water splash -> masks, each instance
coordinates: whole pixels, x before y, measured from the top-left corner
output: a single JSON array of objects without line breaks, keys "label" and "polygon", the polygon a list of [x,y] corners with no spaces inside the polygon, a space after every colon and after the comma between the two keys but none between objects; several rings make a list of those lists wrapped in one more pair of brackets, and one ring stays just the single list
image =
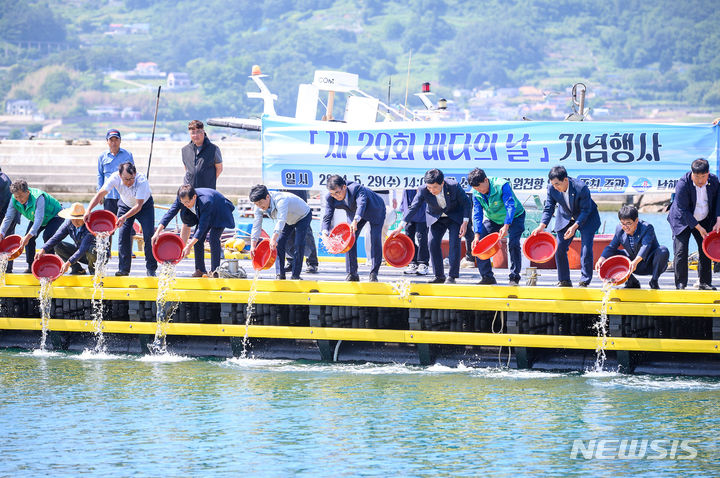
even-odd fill
[{"label": "water splash", "polygon": [[332,236],[328,235],[322,237],[323,244],[328,252],[336,253],[332,251],[339,251],[344,248],[345,242],[342,237],[338,235],[336,236]]},{"label": "water splash", "polygon": [[168,326],[176,310],[179,303],[179,299],[174,289],[176,278],[175,264],[168,262],[162,262],[159,267],[158,282],[157,289],[158,293],[156,303],[156,318],[157,324],[155,336],[153,343],[148,345],[149,350],[152,355],[168,355],[166,340]]},{"label": "water splash", "polygon": [[260,270],[256,270],[248,293],[248,299],[245,318],[245,333],[242,342],[242,351],[240,357],[242,359],[247,359],[248,357],[247,351],[249,347],[248,336],[248,327],[251,323],[254,310],[254,304],[257,292],[257,281],[259,278]]},{"label": "water splash", "polygon": [[7,268],[9,261],[10,253],[0,253],[0,286],[6,286],[5,277]]},{"label": "water splash", "polygon": [[410,279],[405,279],[403,280],[395,281],[390,284],[394,292],[397,292],[401,301],[405,301],[409,300],[411,289],[411,283]]},{"label": "water splash", "polygon": [[47,335],[49,328],[49,321],[51,313],[52,303],[52,278],[40,278],[39,300],[41,316],[42,333],[40,345],[40,351],[46,351],[46,345]]},{"label": "water splash", "polygon": [[605,349],[607,345],[608,321],[608,317],[607,313],[610,300],[610,296],[614,285],[614,281],[605,280],[603,283],[602,290],[603,294],[599,318],[593,325],[593,329],[597,331],[596,360],[594,365],[590,372],[602,372],[606,359],[606,354]]},{"label": "water splash", "polygon": [[106,347],[103,332],[103,319],[104,279],[106,275],[108,260],[110,233],[98,233],[96,236],[95,249],[97,256],[95,267],[95,273],[93,277],[93,291],[91,299],[92,309],[92,323],[96,341],[93,351],[96,354],[102,354],[106,353]]}]

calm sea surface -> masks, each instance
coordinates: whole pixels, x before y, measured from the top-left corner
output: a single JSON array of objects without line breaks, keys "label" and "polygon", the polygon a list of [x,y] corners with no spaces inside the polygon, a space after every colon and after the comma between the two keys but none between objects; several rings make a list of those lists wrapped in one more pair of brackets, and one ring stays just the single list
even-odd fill
[{"label": "calm sea surface", "polygon": [[[218,361],[169,357],[60,355],[36,356],[28,352],[0,351],[0,476],[244,476],[562,476],[717,476],[719,472],[720,382],[715,380],[596,374],[561,374],[507,370],[360,364],[332,365],[306,362],[241,359]],[[644,459],[616,459],[620,440],[648,440]],[[587,446],[593,440],[608,440],[605,450],[589,459],[571,453],[575,439]],[[695,449],[694,459],[678,459],[689,455]]]}]

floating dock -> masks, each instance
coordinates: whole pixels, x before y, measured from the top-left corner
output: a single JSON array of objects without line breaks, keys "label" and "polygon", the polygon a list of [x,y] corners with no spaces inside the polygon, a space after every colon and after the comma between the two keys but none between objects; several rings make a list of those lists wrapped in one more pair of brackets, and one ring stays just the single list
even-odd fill
[{"label": "floating dock", "polygon": [[[168,350],[185,355],[212,357],[239,356],[243,351],[242,339],[247,335],[249,357],[344,361],[400,362],[420,365],[461,363],[475,367],[498,366],[545,370],[587,370],[593,367],[598,346],[607,352],[606,370],[640,373],[720,376],[720,294],[713,291],[684,290],[612,289],[607,300],[608,336],[603,345],[592,325],[598,321],[604,294],[600,288],[558,288],[547,286],[480,286],[469,283],[475,270],[461,270],[461,279],[469,282],[451,285],[411,282],[397,270],[390,276],[381,275],[379,283],[348,283],[339,264],[321,264],[321,268],[335,270],[314,280],[288,281],[258,279],[254,296],[255,310],[249,325],[244,326],[252,279],[178,278],[173,289],[179,305],[166,329]],[[137,276],[109,277],[104,280],[104,333],[109,353],[145,353],[156,332],[157,279]],[[54,282],[49,341],[51,348],[79,352],[94,345],[91,301],[93,292],[91,276],[63,276]],[[41,326],[38,301],[39,283],[32,275],[8,274],[0,297],[0,347],[38,348]],[[413,275],[413,281],[427,280]],[[495,271],[499,280],[504,271]],[[666,274],[664,287],[671,277]]]}]

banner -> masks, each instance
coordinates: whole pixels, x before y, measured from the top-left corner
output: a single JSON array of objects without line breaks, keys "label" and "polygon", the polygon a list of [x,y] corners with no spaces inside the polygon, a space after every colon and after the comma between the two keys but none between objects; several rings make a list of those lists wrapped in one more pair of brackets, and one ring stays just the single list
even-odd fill
[{"label": "banner", "polygon": [[264,116],[262,122],[263,181],[270,188],[307,189],[324,189],[328,176],[338,174],[374,189],[404,189],[420,187],[425,170],[439,168],[446,176],[454,177],[467,189],[467,173],[474,168],[482,168],[488,176],[507,178],[516,192],[534,193],[545,192],[548,182],[547,174],[552,166],[564,165],[570,176],[584,180],[593,193],[632,194],[651,192],[672,192],[678,179],[689,170],[693,160],[702,157],[710,161],[712,173],[718,173],[718,127],[701,124],[659,124],[592,122],[390,122],[370,124],[361,128],[340,122],[302,122],[289,118]]}]

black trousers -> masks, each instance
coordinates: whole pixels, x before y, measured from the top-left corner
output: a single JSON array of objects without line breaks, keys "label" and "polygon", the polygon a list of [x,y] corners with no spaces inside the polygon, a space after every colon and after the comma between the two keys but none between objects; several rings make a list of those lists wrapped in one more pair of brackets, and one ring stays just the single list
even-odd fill
[{"label": "black trousers", "polygon": [[[699,260],[698,261],[698,275],[701,284],[711,285],[712,279],[712,262],[705,254],[702,248],[703,237],[698,230],[694,228],[686,228],[679,234],[673,237],[674,255],[674,265],[675,283],[676,287],[681,285],[687,287],[688,279],[688,248],[690,236],[694,237],[698,247]],[[709,231],[713,228],[712,220],[706,219],[700,222],[700,225]]]},{"label": "black trousers", "polygon": [[[669,256],[669,250],[664,246],[660,246],[649,254],[646,260],[642,260],[637,266],[636,269],[629,279],[631,282],[634,278],[633,275],[651,275],[651,280],[657,281],[661,274],[667,270],[667,263]],[[631,257],[625,249],[617,251],[618,255],[624,255],[632,260],[637,256]]]},{"label": "black trousers", "polygon": [[437,278],[445,278],[444,268],[441,245],[444,234],[447,231],[449,235],[449,277],[454,278],[459,278],[460,252],[460,240],[459,233],[461,225],[448,217],[441,217],[429,227],[429,250],[431,258],[434,275]]}]

